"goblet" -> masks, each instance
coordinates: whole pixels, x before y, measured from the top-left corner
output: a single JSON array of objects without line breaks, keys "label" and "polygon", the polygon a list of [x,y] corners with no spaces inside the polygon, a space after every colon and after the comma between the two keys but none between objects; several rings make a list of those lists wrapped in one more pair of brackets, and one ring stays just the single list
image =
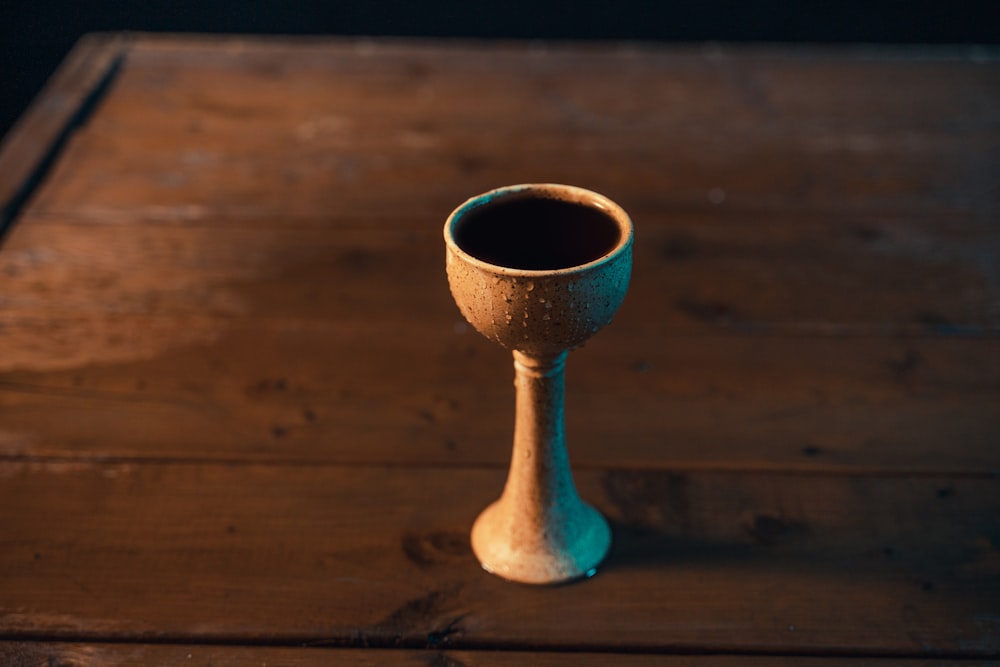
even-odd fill
[{"label": "goblet", "polygon": [[444,227],[447,273],[451,292],[462,314],[483,335],[513,352],[516,396],[513,448],[509,472],[501,497],[482,512],[472,527],[471,541],[474,552],[485,570],[512,581],[537,584],[558,583],[594,574],[610,548],[611,532],[605,517],[578,496],[569,465],[564,432],[564,367],[567,354],[609,323],[624,297],[630,280],[633,231],[630,218],[622,208],[600,194],[572,186],[552,184],[523,184],[496,189],[466,201],[450,215]]}]

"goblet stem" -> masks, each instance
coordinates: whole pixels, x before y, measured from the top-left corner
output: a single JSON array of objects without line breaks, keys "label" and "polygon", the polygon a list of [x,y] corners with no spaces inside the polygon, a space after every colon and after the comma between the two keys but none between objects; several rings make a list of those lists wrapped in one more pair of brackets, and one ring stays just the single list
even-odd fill
[{"label": "goblet stem", "polygon": [[610,547],[610,530],[603,516],[580,499],[573,480],[565,444],[564,421],[564,373],[566,350],[552,357],[542,357],[514,351],[516,414],[513,452],[508,477],[501,498],[482,513],[473,528],[472,546],[484,568],[502,577],[526,583],[556,583],[591,575]]},{"label": "goblet stem", "polygon": [[567,351],[550,358],[532,356],[519,351],[513,351],[516,399],[514,440],[511,464],[504,494],[529,499],[537,514],[532,518],[542,525],[560,521],[563,517],[557,515],[564,509],[561,500],[578,496],[571,474],[565,440],[564,417],[564,404],[565,388],[564,373]]}]

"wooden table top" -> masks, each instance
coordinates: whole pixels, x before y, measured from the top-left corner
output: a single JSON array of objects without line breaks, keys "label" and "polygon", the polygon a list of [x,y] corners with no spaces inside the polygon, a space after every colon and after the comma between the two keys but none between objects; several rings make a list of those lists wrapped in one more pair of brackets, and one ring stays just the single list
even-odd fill
[{"label": "wooden table top", "polygon": [[[795,665],[986,664],[1000,654],[1000,54],[979,49],[755,48],[96,35],[82,41],[0,149],[0,200],[7,229],[0,252],[0,664],[181,665]],[[578,487],[613,522],[613,551],[596,578],[574,585],[540,588],[507,583],[481,571],[467,544],[471,522],[503,487],[514,408],[510,355],[468,329],[451,299],[444,276],[443,219],[464,198],[503,184],[544,181],[577,184],[606,194],[631,212],[636,228],[632,288],[614,323],[568,358],[567,435]]]}]

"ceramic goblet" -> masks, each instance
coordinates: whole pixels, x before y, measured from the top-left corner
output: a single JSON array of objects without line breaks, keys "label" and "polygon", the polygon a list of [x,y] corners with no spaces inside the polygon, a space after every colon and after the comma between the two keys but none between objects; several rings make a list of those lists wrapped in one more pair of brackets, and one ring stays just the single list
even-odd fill
[{"label": "ceramic goblet", "polygon": [[576,187],[552,184],[527,184],[497,189],[470,199],[455,210],[445,224],[447,274],[452,294],[465,319],[481,334],[513,352],[516,396],[513,452],[507,480],[500,498],[481,513],[471,531],[472,548],[485,570],[509,580],[537,584],[557,583],[592,575],[609,550],[612,536],[606,519],[578,496],[569,464],[564,435],[564,366],[567,354],[610,322],[626,294],[631,272],[632,221],[621,207],[599,194]]}]

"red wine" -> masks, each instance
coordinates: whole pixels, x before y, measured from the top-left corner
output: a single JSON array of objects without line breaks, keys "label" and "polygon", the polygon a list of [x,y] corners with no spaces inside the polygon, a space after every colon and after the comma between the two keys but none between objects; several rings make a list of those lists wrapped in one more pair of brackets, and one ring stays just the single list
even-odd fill
[{"label": "red wine", "polygon": [[527,193],[521,196],[501,198],[473,208],[463,213],[453,226],[453,239],[463,251],[484,262],[504,267],[529,270],[556,270],[582,265],[603,257],[618,245],[622,232],[616,220],[609,214],[593,206]]}]

